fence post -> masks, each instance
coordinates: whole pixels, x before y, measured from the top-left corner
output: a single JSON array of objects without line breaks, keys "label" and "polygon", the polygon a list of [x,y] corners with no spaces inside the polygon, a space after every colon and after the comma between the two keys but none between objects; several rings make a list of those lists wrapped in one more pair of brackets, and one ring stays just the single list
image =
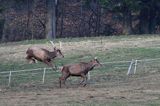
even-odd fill
[{"label": "fence post", "polygon": [[135,62],[134,73],[135,74],[136,73],[137,63],[137,59]]},{"label": "fence post", "polygon": [[43,76],[42,83],[44,84],[45,77],[46,69],[45,67],[43,71]]},{"label": "fence post", "polygon": [[10,70],[9,75],[8,86],[10,86],[11,80],[11,74],[12,74]]},{"label": "fence post", "polygon": [[90,80],[91,79],[90,72],[88,72],[88,80]]},{"label": "fence post", "polygon": [[63,42],[59,41],[59,46],[62,51],[62,43]]},{"label": "fence post", "polygon": [[134,61],[133,58],[128,69],[127,75],[129,75],[131,71],[132,65]]},{"label": "fence post", "polygon": [[103,40],[102,36],[101,35],[101,46],[103,42],[102,40]]}]

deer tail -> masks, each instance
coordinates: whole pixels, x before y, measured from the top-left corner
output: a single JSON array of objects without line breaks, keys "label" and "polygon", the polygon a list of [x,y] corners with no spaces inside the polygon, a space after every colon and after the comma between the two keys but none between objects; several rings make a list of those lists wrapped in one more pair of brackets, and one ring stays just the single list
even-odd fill
[{"label": "deer tail", "polygon": [[26,52],[26,54],[28,54],[32,51],[31,50],[29,47]]}]

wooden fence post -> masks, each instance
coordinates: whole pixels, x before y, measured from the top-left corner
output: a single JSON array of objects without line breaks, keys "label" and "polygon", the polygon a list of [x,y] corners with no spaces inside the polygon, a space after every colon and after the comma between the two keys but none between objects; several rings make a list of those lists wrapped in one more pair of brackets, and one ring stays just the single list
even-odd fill
[{"label": "wooden fence post", "polygon": [[134,73],[135,74],[136,73],[137,65],[137,59],[135,62]]},{"label": "wooden fence post", "polygon": [[92,79],[91,78],[90,72],[88,72],[88,80]]},{"label": "wooden fence post", "polygon": [[44,85],[45,78],[46,68],[44,68],[43,73],[43,77],[42,82]]},{"label": "wooden fence post", "polygon": [[60,50],[62,50],[62,42],[60,40],[59,43]]},{"label": "wooden fence post", "polygon": [[131,71],[132,65],[134,62],[133,58],[128,69],[127,75],[129,75]]},{"label": "wooden fence post", "polygon": [[11,81],[11,77],[12,73],[10,70],[9,75],[8,86],[10,86]]}]

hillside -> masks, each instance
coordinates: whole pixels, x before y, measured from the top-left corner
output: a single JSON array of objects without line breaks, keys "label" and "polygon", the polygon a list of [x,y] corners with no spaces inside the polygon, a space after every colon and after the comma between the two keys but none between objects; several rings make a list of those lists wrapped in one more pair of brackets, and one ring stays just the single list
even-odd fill
[{"label": "hillside", "polygon": [[[160,68],[159,64],[160,54],[160,36],[144,36],[135,36],[127,37],[129,36],[107,37],[80,38],[68,39],[57,39],[55,45],[59,48],[59,44],[58,40],[62,42],[62,50],[64,54],[65,58],[57,58],[54,62],[56,65],[61,66],[65,64],[75,63],[81,61],[89,61],[96,56],[103,65],[102,67],[97,67],[91,73],[91,77],[88,81],[87,87],[80,87],[78,84],[80,78],[69,78],[67,81],[68,88],[59,88],[58,80],[61,75],[59,71],[46,70],[46,75],[44,84],[42,83],[43,71],[42,69],[31,71],[21,71],[25,69],[42,68],[47,67],[47,66],[39,62],[35,64],[28,64],[24,58],[26,49],[31,46],[35,45],[36,46],[44,47],[51,50],[52,48],[47,40],[28,41],[9,43],[0,45],[0,71],[2,72],[12,71],[11,81],[8,87],[9,73],[0,73],[0,105],[4,105],[11,106],[14,104],[17,106],[27,105],[31,106],[40,105],[45,105],[52,106],[53,104],[56,106],[64,106],[68,105],[79,106],[83,105],[88,106],[107,106],[105,105],[114,106],[156,106],[160,105],[159,99],[160,95],[160,88],[159,84],[160,76]],[[132,59],[138,59],[136,70],[136,74],[127,76],[126,74],[129,66]],[[133,71],[136,64],[133,64]],[[154,59],[152,60],[144,60],[146,59]],[[13,72],[14,71],[19,71],[17,72]]]}]

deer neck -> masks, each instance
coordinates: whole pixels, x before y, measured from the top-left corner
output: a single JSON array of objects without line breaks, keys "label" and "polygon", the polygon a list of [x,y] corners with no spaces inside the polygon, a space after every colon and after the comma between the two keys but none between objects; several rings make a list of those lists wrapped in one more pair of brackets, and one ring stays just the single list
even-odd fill
[{"label": "deer neck", "polygon": [[56,53],[57,52],[53,51],[49,53],[49,55],[51,58],[55,58],[56,57]]},{"label": "deer neck", "polygon": [[92,62],[90,62],[87,64],[87,68],[89,71],[93,69],[95,66]]}]

